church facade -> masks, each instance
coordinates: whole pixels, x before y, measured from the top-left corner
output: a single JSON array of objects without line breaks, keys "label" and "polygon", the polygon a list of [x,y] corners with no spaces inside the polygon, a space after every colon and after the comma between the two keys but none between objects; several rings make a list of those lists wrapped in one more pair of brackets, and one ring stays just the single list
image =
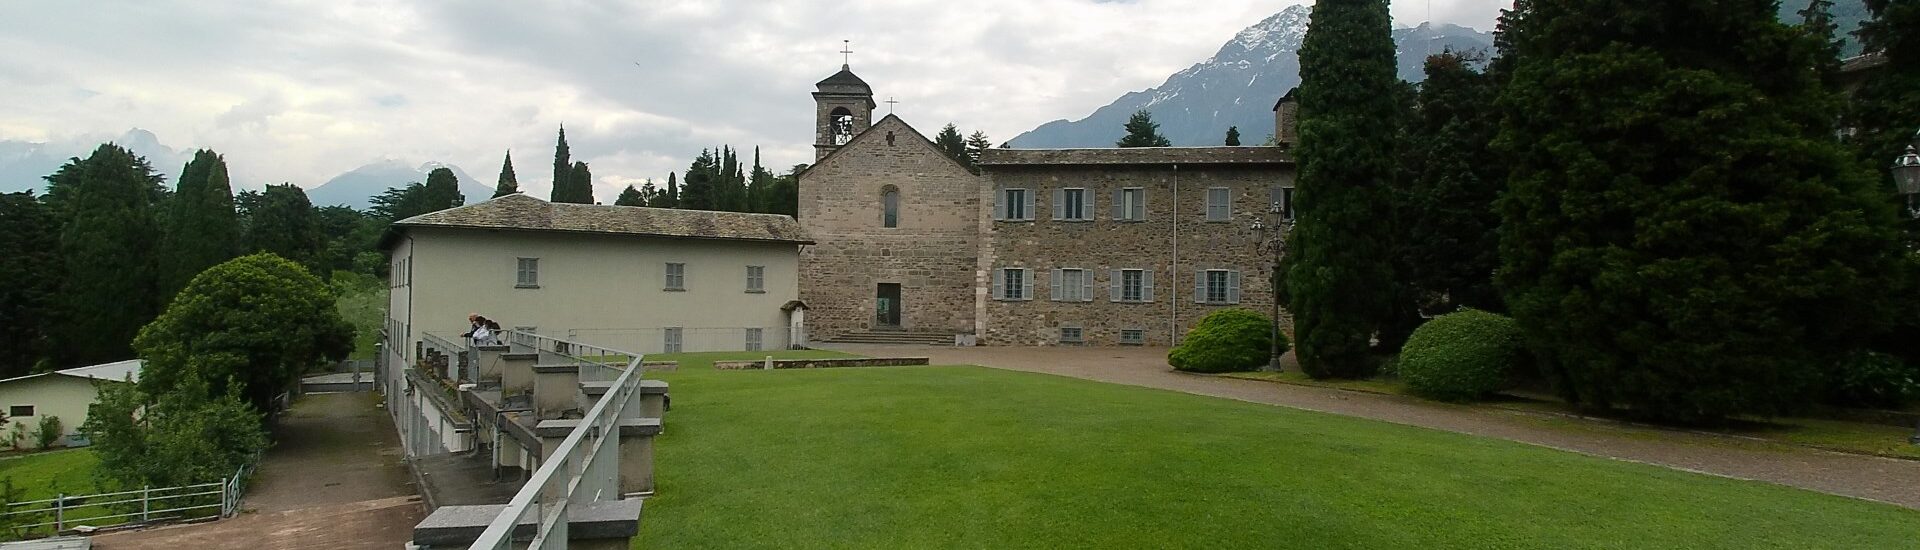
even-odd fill
[{"label": "church facade", "polygon": [[1290,216],[1295,167],[1288,147],[1185,147],[1113,149],[993,149],[982,154],[977,173],[948,157],[905,121],[891,114],[873,122],[872,89],[846,67],[819,83],[816,94],[816,163],[800,176],[799,222],[816,242],[801,251],[800,296],[810,308],[810,334],[816,341],[892,331],[946,337],[969,334],[983,345],[1171,345],[1210,311],[1244,307],[1270,315],[1275,311],[1271,275]]}]

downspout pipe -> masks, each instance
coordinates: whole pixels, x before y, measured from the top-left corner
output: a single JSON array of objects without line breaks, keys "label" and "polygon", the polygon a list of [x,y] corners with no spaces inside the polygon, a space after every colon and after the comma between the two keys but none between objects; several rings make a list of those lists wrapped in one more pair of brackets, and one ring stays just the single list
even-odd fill
[{"label": "downspout pipe", "polygon": [[1180,220],[1181,212],[1178,200],[1181,194],[1179,183],[1178,163],[1172,165],[1172,179],[1173,213],[1170,217],[1172,221],[1172,263],[1170,271],[1171,284],[1168,288],[1167,294],[1171,309],[1171,318],[1169,324],[1169,345],[1177,345],[1179,341],[1179,306],[1178,289],[1181,288],[1179,278],[1179,250]]}]

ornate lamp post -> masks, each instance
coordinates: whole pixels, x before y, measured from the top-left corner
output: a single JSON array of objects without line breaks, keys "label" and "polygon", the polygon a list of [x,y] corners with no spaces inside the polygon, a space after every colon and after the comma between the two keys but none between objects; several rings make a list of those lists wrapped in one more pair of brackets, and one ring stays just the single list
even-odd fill
[{"label": "ornate lamp post", "polygon": [[[1920,218],[1920,204],[1916,204],[1916,196],[1920,194],[1920,152],[1917,152],[1915,145],[1910,144],[1902,155],[1896,158],[1891,169],[1898,193],[1906,198],[1909,216]],[[1920,134],[1916,134],[1916,139],[1920,141]]]},{"label": "ornate lamp post", "polygon": [[1269,215],[1273,218],[1272,223],[1263,223],[1263,220],[1255,220],[1255,230],[1266,229],[1265,241],[1262,252],[1269,252],[1274,262],[1270,267],[1269,280],[1272,301],[1271,314],[1270,354],[1269,363],[1264,370],[1270,372],[1281,372],[1280,329],[1280,308],[1277,282],[1278,272],[1281,257],[1284,252],[1285,224],[1285,211],[1283,203],[1277,199],[1270,203]]}]

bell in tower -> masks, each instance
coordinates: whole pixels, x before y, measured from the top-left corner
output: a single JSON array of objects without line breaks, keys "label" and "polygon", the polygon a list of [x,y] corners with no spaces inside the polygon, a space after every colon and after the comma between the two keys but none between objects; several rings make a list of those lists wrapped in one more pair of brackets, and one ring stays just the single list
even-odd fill
[{"label": "bell in tower", "polygon": [[852,73],[848,65],[843,64],[840,71],[817,83],[817,91],[813,93],[816,103],[816,163],[872,125],[871,115],[876,106],[871,89],[862,79]]}]

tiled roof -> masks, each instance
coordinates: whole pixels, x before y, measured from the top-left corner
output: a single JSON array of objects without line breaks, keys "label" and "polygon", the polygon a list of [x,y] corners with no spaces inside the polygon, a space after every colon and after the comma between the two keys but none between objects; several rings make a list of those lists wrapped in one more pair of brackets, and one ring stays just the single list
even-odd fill
[{"label": "tiled roof", "polygon": [[513,194],[478,203],[416,216],[395,222],[395,227],[456,227],[657,236],[661,237],[758,241],[809,244],[813,242],[793,218],[783,215],[563,203],[552,203],[522,194]]},{"label": "tiled roof", "polygon": [[988,167],[1030,165],[1119,165],[1142,164],[1290,164],[1294,162],[1289,148],[1265,146],[1241,147],[1160,147],[1073,149],[989,149],[983,152],[978,164]]},{"label": "tiled roof", "polygon": [[[870,90],[870,86],[851,71],[849,66],[843,65],[841,70],[816,84],[817,89],[821,91],[852,91],[840,89],[846,87],[857,88],[862,91]],[[829,88],[836,88],[836,90],[829,90]]]},{"label": "tiled roof", "polygon": [[1884,53],[1876,51],[1856,56],[1843,60],[1841,70],[1843,74],[1877,68],[1886,65],[1888,60]]}]

